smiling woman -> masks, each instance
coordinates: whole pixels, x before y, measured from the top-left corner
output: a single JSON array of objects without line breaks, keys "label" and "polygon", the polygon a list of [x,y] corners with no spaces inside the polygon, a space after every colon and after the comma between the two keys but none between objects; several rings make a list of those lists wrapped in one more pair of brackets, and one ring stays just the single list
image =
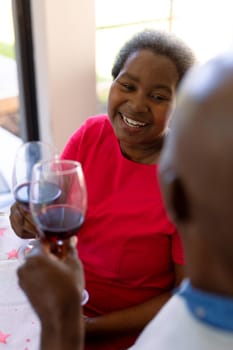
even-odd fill
[{"label": "smiling woman", "polygon": [[154,164],[158,158],[160,152],[164,137],[167,132],[167,128],[168,112],[171,107],[175,94],[178,78],[178,74],[176,66],[172,61],[165,56],[161,55],[155,55],[152,50],[144,49],[139,51],[134,54],[129,56],[120,72],[112,84],[109,95],[108,114],[110,118],[115,132],[117,136],[124,154],[127,158],[140,163],[150,164]]},{"label": "smiling woman", "polygon": [[[99,115],[88,118],[79,129],[75,131],[67,143],[61,157],[81,161],[86,182],[88,195],[88,208],[85,222],[79,232],[77,249],[85,271],[86,287],[90,296],[88,303],[83,308],[86,319],[86,349],[117,350],[130,346],[139,332],[169,298],[174,287],[183,277],[183,260],[182,249],[177,230],[167,216],[163,204],[157,179],[157,162],[167,130],[168,115],[174,99],[177,86],[183,75],[194,63],[194,56],[191,50],[181,41],[169,34],[151,30],[140,32],[124,45],[113,67],[113,80],[109,95],[108,106],[108,115]],[[114,339],[109,346],[107,339],[111,336]]]},{"label": "smiling woman", "polygon": [[160,153],[164,138],[167,132],[168,113],[172,106],[175,96],[176,89],[185,72],[193,64],[193,57],[189,48],[177,38],[173,37],[158,31],[146,30],[127,42],[119,52],[112,69],[112,73],[114,80],[111,86],[108,101],[108,114],[110,118],[115,132],[120,143],[121,149],[125,157],[137,162],[147,164],[154,164],[158,159]]}]

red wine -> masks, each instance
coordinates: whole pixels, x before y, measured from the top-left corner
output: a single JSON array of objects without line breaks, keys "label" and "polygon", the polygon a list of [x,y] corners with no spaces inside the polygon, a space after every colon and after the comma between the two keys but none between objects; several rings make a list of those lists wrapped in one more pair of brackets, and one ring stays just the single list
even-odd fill
[{"label": "red wine", "polygon": [[76,232],[82,224],[84,220],[84,215],[75,208],[67,205],[62,205],[56,204],[58,205],[52,205],[45,208],[39,214],[36,219],[38,225],[43,233],[47,239],[52,240],[63,240],[68,238],[75,234]]},{"label": "red wine", "polygon": [[[52,203],[60,197],[61,193],[61,189],[55,184],[47,182],[45,182],[43,188],[42,186],[40,187],[39,196],[35,202],[38,204],[46,203],[47,204]],[[23,205],[27,207],[29,207],[30,192],[30,182],[27,182],[22,184],[17,187],[16,188],[14,193],[16,201]]]}]

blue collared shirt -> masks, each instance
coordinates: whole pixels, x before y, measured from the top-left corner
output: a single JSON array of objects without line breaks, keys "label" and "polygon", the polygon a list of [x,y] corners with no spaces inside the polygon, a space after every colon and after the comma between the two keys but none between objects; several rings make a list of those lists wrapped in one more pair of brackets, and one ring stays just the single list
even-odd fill
[{"label": "blue collared shirt", "polygon": [[193,287],[188,279],[185,279],[177,293],[185,299],[187,305],[189,310],[195,318],[205,323],[219,328],[226,331],[233,331],[233,298],[220,296],[216,294],[205,292]]}]

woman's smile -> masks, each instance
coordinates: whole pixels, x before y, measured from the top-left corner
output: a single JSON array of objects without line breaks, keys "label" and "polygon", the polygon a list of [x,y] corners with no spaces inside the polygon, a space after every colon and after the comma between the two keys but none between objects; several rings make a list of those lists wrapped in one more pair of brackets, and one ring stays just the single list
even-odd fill
[{"label": "woman's smile", "polygon": [[147,123],[134,119],[136,118],[132,119],[132,118],[127,116],[126,114],[120,113],[119,113],[124,123],[129,127],[134,128],[139,128],[144,127],[148,124]]}]

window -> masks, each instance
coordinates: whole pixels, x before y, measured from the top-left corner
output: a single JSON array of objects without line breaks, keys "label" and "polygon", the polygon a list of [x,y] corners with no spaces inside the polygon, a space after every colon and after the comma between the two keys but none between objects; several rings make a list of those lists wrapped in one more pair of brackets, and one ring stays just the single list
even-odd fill
[{"label": "window", "polygon": [[[37,108],[35,88],[32,36],[31,23],[30,0],[1,0],[0,5],[0,149],[2,150],[0,154],[0,209],[8,204],[12,201],[11,186],[11,181],[12,171],[15,154],[19,146],[24,141],[39,139],[39,134],[37,122]],[[2,151],[7,148],[7,152]]]},{"label": "window", "polygon": [[0,151],[0,211],[12,201],[11,188],[11,179],[12,169],[15,153],[22,141],[20,137],[20,124],[18,86],[18,82],[17,69],[15,57],[15,45],[13,23],[11,1],[9,0],[1,0],[0,5]]}]

